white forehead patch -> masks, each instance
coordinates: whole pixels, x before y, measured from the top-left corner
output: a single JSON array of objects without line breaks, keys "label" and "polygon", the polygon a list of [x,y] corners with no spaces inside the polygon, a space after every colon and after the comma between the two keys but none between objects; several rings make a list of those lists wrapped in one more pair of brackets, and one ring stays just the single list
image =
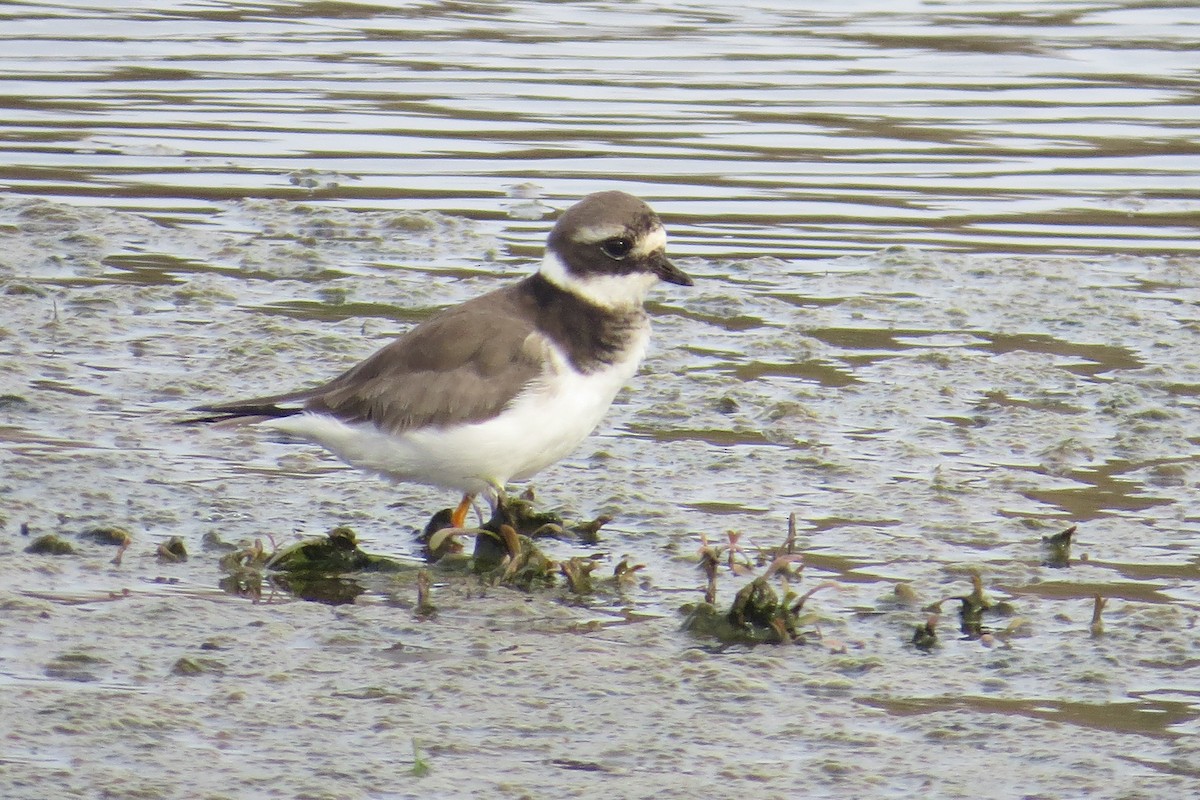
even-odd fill
[{"label": "white forehead patch", "polygon": [[660,250],[665,249],[667,242],[667,236],[665,230],[660,224],[643,237],[635,242],[632,253],[637,256],[645,256]]},{"label": "white forehead patch", "polygon": [[583,243],[598,243],[610,238],[627,235],[626,228],[622,225],[613,223],[598,225],[584,226],[578,227],[571,237],[575,241]]},{"label": "white forehead patch", "polygon": [[658,276],[647,272],[635,272],[622,275],[604,274],[578,276],[571,274],[555,252],[547,249],[539,273],[552,284],[588,302],[605,308],[626,310],[640,307],[651,289],[658,281]]},{"label": "white forehead patch", "polygon": [[[586,244],[599,243],[611,238],[629,236],[628,230],[624,226],[617,224],[605,224],[579,228],[573,237],[575,241]],[[666,230],[659,224],[646,234],[633,242],[632,254],[636,256],[645,256],[658,250],[665,249],[667,241]]]}]

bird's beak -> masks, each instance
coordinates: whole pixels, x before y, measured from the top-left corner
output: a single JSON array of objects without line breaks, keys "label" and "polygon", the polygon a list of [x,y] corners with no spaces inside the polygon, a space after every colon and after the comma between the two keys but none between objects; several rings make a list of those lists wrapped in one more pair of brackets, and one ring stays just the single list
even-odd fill
[{"label": "bird's beak", "polygon": [[660,251],[651,255],[651,270],[662,280],[670,283],[685,286],[693,286],[693,280],[668,260],[663,252]]}]

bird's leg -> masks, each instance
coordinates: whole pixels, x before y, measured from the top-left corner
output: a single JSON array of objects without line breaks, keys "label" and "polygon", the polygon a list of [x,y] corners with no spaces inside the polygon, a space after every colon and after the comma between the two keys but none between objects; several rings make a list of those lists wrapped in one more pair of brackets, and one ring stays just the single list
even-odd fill
[{"label": "bird's leg", "polygon": [[509,507],[508,499],[503,487],[498,484],[492,484],[488,493],[487,498],[492,510],[492,517],[483,527],[490,530],[499,531],[500,524],[514,525]]},{"label": "bird's leg", "polygon": [[507,495],[502,486],[497,485],[494,487],[495,495],[495,512],[505,524],[511,524],[513,522]]},{"label": "bird's leg", "polygon": [[483,510],[482,512],[481,505],[477,502],[478,498],[476,495],[476,498],[472,505],[479,527],[482,527],[486,521],[483,515]]},{"label": "bird's leg", "polygon": [[462,499],[451,514],[451,523],[454,528],[463,528],[466,522],[466,518],[476,495],[469,493],[463,495]]}]

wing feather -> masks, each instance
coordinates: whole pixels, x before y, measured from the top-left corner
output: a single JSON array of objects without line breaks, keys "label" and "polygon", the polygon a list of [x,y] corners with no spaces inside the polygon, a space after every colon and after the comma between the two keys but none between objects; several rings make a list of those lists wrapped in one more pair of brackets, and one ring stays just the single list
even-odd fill
[{"label": "wing feather", "polygon": [[392,434],[426,426],[439,427],[481,421],[499,412],[541,373],[540,336],[525,322],[508,317],[481,317],[476,314],[452,313],[428,321],[329,384],[305,403],[305,410],[330,414],[348,422],[369,421]]},{"label": "wing feather", "polygon": [[313,389],[196,408],[214,415],[197,421],[224,421],[242,418],[247,422],[311,411],[328,414],[347,422],[370,422],[393,434],[426,426],[439,427],[480,421],[498,413],[542,373],[547,343],[527,316],[517,313],[520,295],[510,287],[474,299],[429,318],[335,379]]}]

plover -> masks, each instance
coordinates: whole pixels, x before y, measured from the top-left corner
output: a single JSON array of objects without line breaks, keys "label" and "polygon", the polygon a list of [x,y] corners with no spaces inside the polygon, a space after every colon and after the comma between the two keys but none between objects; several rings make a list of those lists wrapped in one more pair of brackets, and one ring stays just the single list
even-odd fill
[{"label": "plover", "polygon": [[522,280],[437,313],[336,378],[315,388],[194,408],[210,414],[195,421],[253,423],[319,444],[352,466],[395,480],[415,482],[459,491],[464,496],[452,515],[452,525],[462,528],[475,496],[483,496],[495,513],[509,481],[524,481],[569,454],[597,427],[617,393],[635,373],[644,356],[651,328],[642,303],[658,280],[689,287],[693,281],[665,257],[666,233],[656,213],[640,199],[616,190],[590,194],[564,212],[551,230],[540,270]]}]

